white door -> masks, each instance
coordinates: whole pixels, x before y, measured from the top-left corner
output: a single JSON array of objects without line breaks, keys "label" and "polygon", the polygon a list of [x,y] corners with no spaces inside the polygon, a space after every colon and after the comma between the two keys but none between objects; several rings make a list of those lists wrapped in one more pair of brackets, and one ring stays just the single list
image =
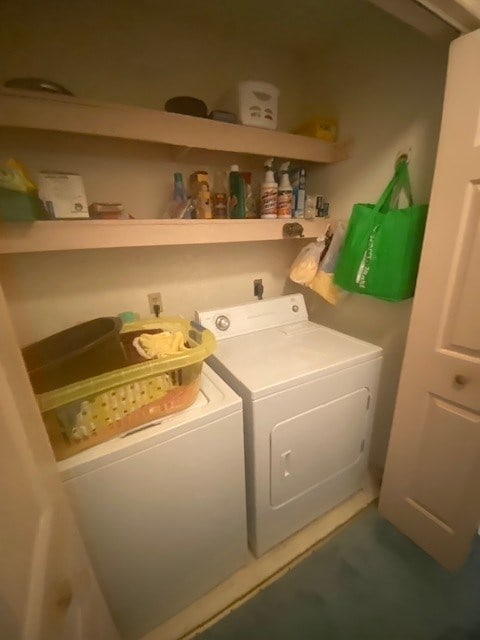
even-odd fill
[{"label": "white door", "polygon": [[0,286],[0,592],[0,639],[5,640],[113,640],[118,638],[108,610],[98,586],[58,477],[55,463],[8,315],[5,299]]},{"label": "white door", "polygon": [[480,65],[480,30],[454,41],[451,46],[441,132],[425,240],[398,395],[380,502],[380,512],[447,568],[456,569],[463,563],[469,553],[471,542],[480,521],[480,83],[477,78]]}]

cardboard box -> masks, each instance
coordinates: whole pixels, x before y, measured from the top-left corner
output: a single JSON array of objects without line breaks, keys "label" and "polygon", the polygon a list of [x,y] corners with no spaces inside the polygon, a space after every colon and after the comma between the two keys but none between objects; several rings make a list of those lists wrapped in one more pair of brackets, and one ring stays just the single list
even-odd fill
[{"label": "cardboard box", "polygon": [[338,127],[337,120],[332,118],[318,118],[305,122],[292,132],[293,133],[310,137],[314,137],[320,139],[330,142],[335,142],[337,138],[337,133]]},{"label": "cardboard box", "polygon": [[73,174],[58,172],[40,172],[39,177],[39,194],[43,202],[50,217],[56,219],[80,219],[89,218],[89,212],[82,177],[77,174]]},{"label": "cardboard box", "polygon": [[289,172],[292,189],[292,217],[299,218],[303,218],[305,210],[306,180],[306,169],[303,167],[297,167],[290,170]]}]

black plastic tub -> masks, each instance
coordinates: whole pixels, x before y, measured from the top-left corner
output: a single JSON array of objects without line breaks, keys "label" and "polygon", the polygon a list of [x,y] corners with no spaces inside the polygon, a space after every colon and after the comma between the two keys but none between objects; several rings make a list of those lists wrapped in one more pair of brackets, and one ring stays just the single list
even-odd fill
[{"label": "black plastic tub", "polygon": [[33,389],[37,393],[42,393],[53,390],[78,381],[126,366],[128,365],[119,334],[122,324],[121,319],[114,317],[100,317],[74,326],[25,347],[22,351]]}]

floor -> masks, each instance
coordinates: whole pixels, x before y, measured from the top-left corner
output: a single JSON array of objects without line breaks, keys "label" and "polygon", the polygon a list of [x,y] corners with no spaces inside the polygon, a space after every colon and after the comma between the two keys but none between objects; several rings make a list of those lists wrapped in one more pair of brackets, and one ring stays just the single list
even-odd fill
[{"label": "floor", "polygon": [[190,606],[160,626],[146,634],[141,640],[187,640],[194,637],[201,630],[214,624],[257,594],[262,588],[278,579],[305,556],[320,545],[337,529],[371,504],[378,495],[378,484],[373,475],[368,478],[363,489],[337,507],[333,509],[258,559],[251,555],[246,566],[237,572],[233,576]]},{"label": "floor", "polygon": [[375,506],[370,506],[320,548],[218,623],[196,636],[196,640],[279,640],[297,638],[306,640],[480,640],[480,538],[476,539],[470,560],[459,574],[451,574],[443,569],[391,525],[379,517]]}]

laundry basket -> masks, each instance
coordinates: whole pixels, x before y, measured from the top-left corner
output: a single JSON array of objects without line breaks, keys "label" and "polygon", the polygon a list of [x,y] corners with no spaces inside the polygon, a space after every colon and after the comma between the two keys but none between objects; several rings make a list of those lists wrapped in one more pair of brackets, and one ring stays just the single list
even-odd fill
[{"label": "laundry basket", "polygon": [[128,365],[119,335],[122,324],[118,317],[100,317],[75,325],[23,348],[22,353],[34,391],[38,394],[54,390],[60,387]]},{"label": "laundry basket", "polygon": [[212,333],[197,324],[177,317],[124,325],[121,336],[143,332],[181,331],[188,349],[175,354],[142,362],[84,380],[37,396],[38,403],[43,417],[49,438],[57,460],[61,460],[124,433],[157,421],[164,416],[180,411],[194,403],[200,388],[200,376],[204,360],[214,352],[215,339]]}]

